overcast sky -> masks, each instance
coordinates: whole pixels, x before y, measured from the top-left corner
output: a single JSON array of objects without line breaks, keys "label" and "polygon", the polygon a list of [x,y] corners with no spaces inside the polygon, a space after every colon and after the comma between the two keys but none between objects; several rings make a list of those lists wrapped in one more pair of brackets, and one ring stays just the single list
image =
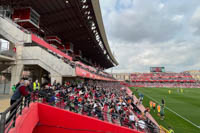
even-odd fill
[{"label": "overcast sky", "polygon": [[179,72],[187,70],[200,70],[200,0],[100,0],[104,24],[108,39],[111,49],[120,65],[114,69],[113,67],[113,72],[148,72],[150,66],[162,66],[166,67],[166,71],[170,71]]}]

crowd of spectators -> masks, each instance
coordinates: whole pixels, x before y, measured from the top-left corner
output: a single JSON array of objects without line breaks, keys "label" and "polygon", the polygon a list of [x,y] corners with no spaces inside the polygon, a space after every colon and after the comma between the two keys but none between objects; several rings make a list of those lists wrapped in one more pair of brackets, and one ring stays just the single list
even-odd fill
[{"label": "crowd of spectators", "polygon": [[161,87],[178,88],[200,88],[200,82],[194,79],[191,74],[187,72],[179,73],[169,73],[166,72],[162,73],[139,73],[131,74],[131,81],[132,81],[131,85],[135,87]]},{"label": "crowd of spectators", "polygon": [[[47,104],[81,114],[96,118],[104,121],[111,122],[115,124],[138,130],[147,133],[151,133],[158,132],[159,130],[156,125],[147,118],[145,114],[149,111],[142,112],[138,109],[137,104],[135,104],[133,96],[128,94],[126,88],[122,86],[119,82],[115,82],[93,81],[92,80],[83,82],[67,82],[63,85],[55,82],[53,85],[47,84],[47,83],[40,86],[37,81],[33,83],[27,80],[22,80],[18,84],[13,95],[11,99],[11,106],[19,97],[23,96],[26,97],[31,96],[32,101],[40,101]],[[38,85],[34,85],[37,83]]]},{"label": "crowd of spectators", "polygon": [[104,121],[111,122],[115,124],[139,130],[145,132],[157,132],[158,130],[155,124],[148,119],[145,114],[148,112],[143,113],[138,109],[136,104],[134,104],[134,100],[132,96],[130,96],[126,93],[126,89],[119,83],[115,82],[99,82],[90,81],[86,82],[77,83],[73,82],[67,82],[63,85],[55,84],[52,86],[48,84],[45,85],[39,90],[34,91],[32,98],[36,100],[38,96],[42,98],[42,102],[51,105],[71,111],[99,119]]},{"label": "crowd of spectators", "polygon": [[161,87],[176,88],[200,88],[200,82],[191,83],[175,82],[156,82],[150,81],[152,82],[133,82],[132,81],[131,86],[136,87]]},{"label": "crowd of spectators", "polygon": [[186,80],[194,80],[192,76],[188,73],[185,72],[181,73],[172,73],[165,72],[161,73],[139,73],[131,74],[131,79],[134,80],[183,80],[181,81]]}]

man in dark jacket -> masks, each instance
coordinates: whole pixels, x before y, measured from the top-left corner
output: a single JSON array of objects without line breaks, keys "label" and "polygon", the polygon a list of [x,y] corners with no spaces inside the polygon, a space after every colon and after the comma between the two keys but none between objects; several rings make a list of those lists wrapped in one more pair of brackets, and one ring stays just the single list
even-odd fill
[{"label": "man in dark jacket", "polygon": [[[27,86],[29,86],[29,81],[27,80],[23,80],[25,81],[20,81],[20,83],[16,89],[16,90],[12,96],[10,102],[11,107],[16,101],[22,97],[25,97],[29,95],[29,91],[27,90]],[[12,117],[17,113],[17,110],[14,106],[10,111],[10,116],[8,120],[7,119],[6,123],[10,121],[11,121]]]},{"label": "man in dark jacket", "polygon": [[30,81],[26,80],[20,83],[20,84],[16,89],[16,90],[12,96],[10,101],[10,105],[14,104],[15,102],[23,96],[24,96],[24,97],[28,95],[29,93],[27,89],[27,86],[29,86],[29,82]]}]

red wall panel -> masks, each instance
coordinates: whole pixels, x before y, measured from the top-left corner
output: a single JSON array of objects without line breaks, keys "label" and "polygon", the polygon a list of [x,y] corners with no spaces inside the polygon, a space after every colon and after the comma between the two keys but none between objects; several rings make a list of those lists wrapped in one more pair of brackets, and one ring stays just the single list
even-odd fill
[{"label": "red wall panel", "polygon": [[15,128],[13,128],[8,132],[11,133],[32,133],[33,130],[39,121],[38,108],[38,104],[36,103],[32,103],[31,105],[30,103],[30,108],[27,108],[23,109],[23,111],[22,115],[17,118],[16,120],[16,124]]},{"label": "red wall panel", "polygon": [[52,46],[43,40],[36,36],[37,35],[32,34],[32,41],[33,41],[39,45],[40,45],[58,54],[72,61],[72,57],[69,56],[57,49]]},{"label": "red wall panel", "polygon": [[123,127],[112,124],[89,117],[78,114],[60,109],[46,105],[42,104],[38,104],[39,122],[40,124],[41,125],[36,127],[33,133],[42,133],[46,132],[51,133],[80,133],[78,132],[85,133],[93,133],[97,132],[114,133],[139,133],[139,132]]}]

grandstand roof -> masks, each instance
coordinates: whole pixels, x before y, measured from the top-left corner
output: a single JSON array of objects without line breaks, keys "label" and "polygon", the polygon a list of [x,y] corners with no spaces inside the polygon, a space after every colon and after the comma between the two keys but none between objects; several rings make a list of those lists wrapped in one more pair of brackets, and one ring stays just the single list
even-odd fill
[{"label": "grandstand roof", "polygon": [[72,42],[74,44],[74,48],[82,51],[83,57],[90,59],[98,65],[104,68],[109,68],[119,64],[114,57],[110,49],[106,35],[103,23],[102,18],[100,7],[99,0],[41,0],[1,0],[1,4],[7,5],[11,5],[13,7],[17,8],[26,7],[30,7],[40,14],[40,28],[44,31],[46,35],[57,35],[62,41],[64,45],[68,42]]}]

